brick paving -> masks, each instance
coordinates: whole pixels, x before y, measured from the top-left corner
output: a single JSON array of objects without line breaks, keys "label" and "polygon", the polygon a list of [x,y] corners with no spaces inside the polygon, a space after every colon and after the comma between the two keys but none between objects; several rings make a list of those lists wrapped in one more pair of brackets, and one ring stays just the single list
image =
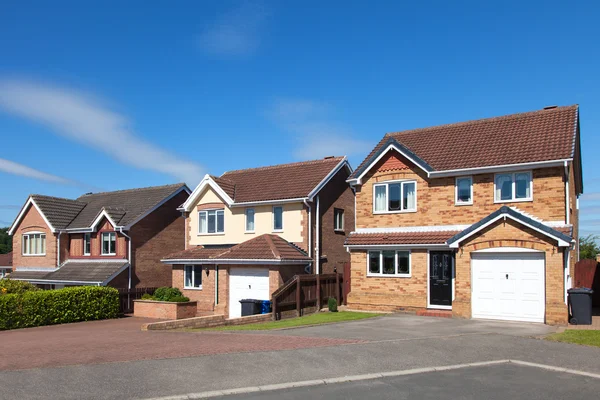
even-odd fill
[{"label": "brick paving", "polygon": [[274,335],[270,334],[254,334],[211,332],[162,332],[140,331],[141,325],[155,320],[131,317],[115,320],[96,321],[7,331],[0,332],[0,341],[2,349],[0,360],[0,370],[13,370],[65,366],[69,365],[132,361],[138,360],[176,358],[243,352],[277,351],[330,346],[364,342],[359,340]]}]

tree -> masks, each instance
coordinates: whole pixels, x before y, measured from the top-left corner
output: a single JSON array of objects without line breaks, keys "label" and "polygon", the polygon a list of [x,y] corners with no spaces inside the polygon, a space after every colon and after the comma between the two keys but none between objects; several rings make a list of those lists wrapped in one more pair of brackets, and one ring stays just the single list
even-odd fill
[{"label": "tree", "polygon": [[596,259],[596,257],[600,252],[600,247],[598,243],[599,236],[591,234],[585,237],[581,237],[579,240],[579,247],[580,259]]},{"label": "tree", "polygon": [[4,254],[8,253],[12,251],[12,236],[8,235],[8,228],[0,228],[0,254]]}]

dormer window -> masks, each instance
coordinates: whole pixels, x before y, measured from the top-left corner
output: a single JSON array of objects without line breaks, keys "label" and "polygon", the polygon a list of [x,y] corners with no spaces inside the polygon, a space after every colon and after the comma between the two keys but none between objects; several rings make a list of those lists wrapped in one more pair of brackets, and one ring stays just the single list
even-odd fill
[{"label": "dormer window", "polygon": [[494,200],[496,203],[503,202],[510,202],[529,201],[533,200],[532,194],[533,190],[532,174],[530,170],[525,172],[505,173],[500,173],[495,175],[494,186]]},{"label": "dormer window", "polygon": [[374,207],[373,209],[374,213],[387,213],[408,212],[412,212],[416,211],[416,181],[401,181],[399,182],[389,182],[374,185],[374,197],[373,201]]},{"label": "dormer window", "polygon": [[102,242],[102,255],[116,255],[116,233],[114,232],[105,232],[101,234]]}]

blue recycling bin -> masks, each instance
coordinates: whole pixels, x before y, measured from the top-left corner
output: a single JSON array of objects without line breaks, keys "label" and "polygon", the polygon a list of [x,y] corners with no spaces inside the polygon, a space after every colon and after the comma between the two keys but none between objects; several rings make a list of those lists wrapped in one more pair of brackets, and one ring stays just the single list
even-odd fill
[{"label": "blue recycling bin", "polygon": [[260,306],[260,313],[263,314],[267,314],[271,312],[271,301],[267,300],[262,300]]}]

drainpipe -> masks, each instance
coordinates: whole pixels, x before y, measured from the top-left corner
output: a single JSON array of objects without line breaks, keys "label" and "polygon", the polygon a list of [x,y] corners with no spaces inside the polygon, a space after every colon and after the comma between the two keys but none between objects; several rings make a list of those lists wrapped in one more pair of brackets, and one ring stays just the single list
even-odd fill
[{"label": "drainpipe", "polygon": [[316,273],[317,291],[317,311],[320,311],[321,307],[320,288],[320,244],[319,239],[320,241],[320,206],[319,195],[317,195],[316,200],[316,230],[315,237],[316,241],[315,246],[315,257],[316,265],[315,269]]},{"label": "drainpipe", "polygon": [[312,255],[312,223],[311,212],[312,208],[310,204],[308,203],[307,199],[302,200],[307,207],[308,209],[308,256],[311,257]]},{"label": "drainpipe", "polygon": [[565,222],[568,226],[570,223],[570,203],[569,182],[569,171],[568,162],[564,160],[565,178],[565,193],[566,211]]},{"label": "drainpipe", "polygon": [[60,236],[61,238],[62,231],[60,231],[58,232],[57,241],[57,268],[60,267],[60,254],[61,250],[60,243]]},{"label": "drainpipe", "polygon": [[132,275],[132,268],[131,251],[132,247],[131,243],[132,241],[131,237],[124,233],[123,228],[124,227],[120,227],[120,233],[128,239],[128,260],[129,264],[128,273],[128,289],[131,289]]}]

